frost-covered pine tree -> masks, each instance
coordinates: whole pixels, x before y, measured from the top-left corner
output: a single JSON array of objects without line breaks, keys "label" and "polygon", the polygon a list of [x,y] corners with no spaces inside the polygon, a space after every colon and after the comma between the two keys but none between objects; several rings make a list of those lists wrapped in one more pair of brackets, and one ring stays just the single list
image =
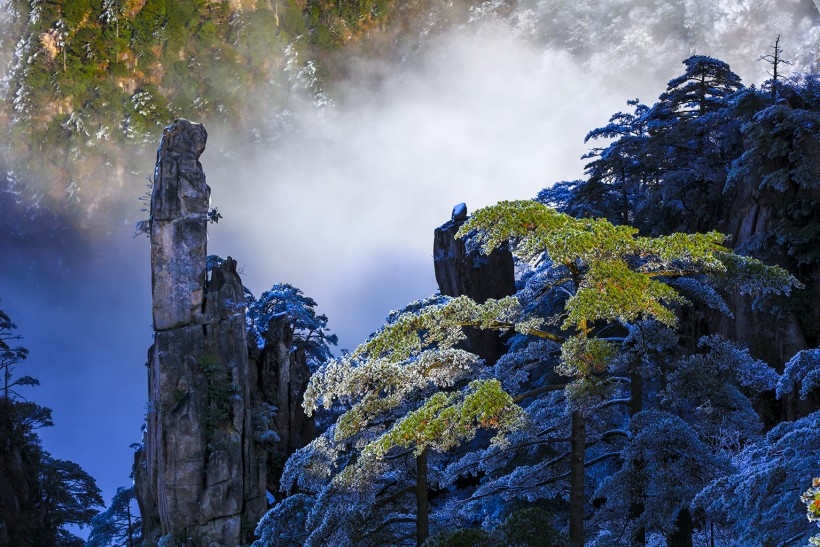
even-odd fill
[{"label": "frost-covered pine tree", "polygon": [[648,126],[650,109],[635,99],[626,103],[635,109],[632,113],[618,112],[611,116],[607,125],[593,130],[586,135],[585,141],[604,139],[611,141],[606,147],[593,148],[581,158],[592,160],[585,165],[586,180],[560,183],[541,191],[537,199],[543,203],[559,205],[561,211],[576,217],[605,218],[616,224],[632,224],[635,218],[634,210],[646,192],[647,185],[654,183],[655,175],[647,164],[642,152],[649,138]]},{"label": "frost-covered pine tree", "polygon": [[330,348],[338,343],[338,337],[330,332],[327,326],[328,320],[327,316],[316,312],[316,300],[303,294],[301,290],[287,283],[277,283],[256,298],[247,290],[246,294],[247,300],[249,335],[262,345],[271,319],[276,316],[285,316],[293,331],[293,350],[304,350],[310,370],[316,370],[321,364],[333,357]]},{"label": "frost-covered pine tree", "polygon": [[[807,483],[816,473],[816,463],[820,458],[820,410],[799,419],[780,423],[765,434],[739,446],[731,456],[730,467],[725,474],[712,480],[694,500],[693,506],[703,512],[732,538],[743,544],[792,544],[810,535],[813,530],[811,523],[806,521],[799,498]],[[794,393],[804,400],[812,395],[818,387],[818,371],[820,367],[820,351],[816,348],[800,351],[787,363],[783,374],[776,382],[776,395],[782,399]],[[743,500],[743,511],[738,511],[738,500]]]},{"label": "frost-covered pine tree", "polygon": [[[631,328],[649,320],[669,330],[677,324],[674,308],[688,302],[682,293],[719,276],[732,278],[744,290],[788,291],[793,281],[786,272],[728,252],[720,234],[677,234],[656,238],[639,237],[635,229],[601,220],[578,220],[535,202],[504,202],[477,212],[460,231],[487,252],[510,242],[516,255],[535,264],[519,297],[477,304],[465,297],[421,302],[392,317],[388,324],[352,354],[326,364],[313,379],[305,401],[306,408],[340,405],[343,413],[332,429],[290,459],[282,484],[289,490],[298,489],[301,497],[285,498],[258,529],[267,542],[295,536],[282,523],[286,515],[307,513],[303,538],[308,543],[397,542],[407,538],[413,522],[417,531],[424,526],[428,468],[433,473],[432,482],[442,488],[473,471],[488,478],[464,498],[455,497],[434,509],[434,521],[482,511],[492,520],[492,504],[517,499],[562,499],[569,479],[570,536],[574,544],[583,544],[587,480],[599,485],[625,451],[624,440],[630,441],[629,418],[644,410],[643,374],[618,363]],[[465,327],[518,331],[516,346],[491,369],[457,347]],[[474,432],[484,428],[505,432],[504,443],[489,443]],[[417,495],[415,516],[399,500],[414,489]],[[556,385],[554,374],[545,376],[543,363],[551,361],[562,380]],[[447,466],[448,451],[462,446],[460,456]],[[524,427],[517,402],[529,411],[529,425]],[[667,431],[687,422],[674,416]],[[434,465],[419,465],[429,455]],[[678,289],[666,281],[679,279]],[[690,432],[681,442],[698,437]]]},{"label": "frost-covered pine tree", "polygon": [[[720,277],[731,278],[741,291],[787,292],[797,282],[781,268],[766,266],[755,260],[734,255],[721,245],[725,237],[715,232],[707,234],[675,234],[655,238],[639,237],[636,229],[626,226],[615,226],[604,220],[573,219],[536,202],[504,202],[479,211],[461,229],[460,236],[476,230],[475,239],[486,253],[505,243],[512,244],[513,251],[520,259],[550,264],[547,281],[541,293],[559,289],[567,295],[559,313],[551,318],[552,338],[560,344],[559,373],[569,379],[565,392],[571,410],[570,449],[570,539],[575,545],[584,543],[584,531],[586,423],[600,411],[621,404],[628,407],[632,417],[642,410],[644,377],[634,370],[628,372],[629,378],[611,377],[618,369],[618,356],[626,339],[617,333],[634,327],[638,322],[650,320],[670,328],[678,323],[673,307],[688,303],[681,290],[668,281],[688,279],[695,283]],[[621,397],[624,385],[628,385],[629,392]]]},{"label": "frost-covered pine tree", "polygon": [[477,304],[464,296],[455,299],[435,298],[409,306],[407,310],[392,315],[384,327],[352,353],[327,362],[312,376],[303,405],[309,414],[322,405],[341,410],[335,425],[289,460],[281,483],[286,490],[298,489],[300,497],[287,497],[261,522],[257,531],[264,545],[291,542],[295,533],[272,515],[306,510],[306,528],[297,534],[307,545],[364,543],[371,544],[397,543],[415,536],[417,545],[423,543],[429,532],[428,474],[430,465],[453,448],[474,439],[480,431],[495,431],[492,442],[501,443],[507,433],[521,426],[524,414],[495,379],[478,378],[485,363],[476,356],[456,347],[464,338],[463,326],[493,327],[500,323],[511,327],[510,318],[517,316],[517,302],[513,299]]}]

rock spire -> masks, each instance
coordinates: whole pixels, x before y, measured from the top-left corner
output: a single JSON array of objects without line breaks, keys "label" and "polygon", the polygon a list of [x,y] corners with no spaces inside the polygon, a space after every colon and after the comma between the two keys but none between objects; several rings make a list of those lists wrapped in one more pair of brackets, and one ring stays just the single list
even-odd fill
[{"label": "rock spire", "polygon": [[203,126],[181,119],[165,129],[158,152],[151,203],[150,227],[154,342],[148,354],[149,409],[143,447],[137,454],[135,470],[136,491],[144,521],[144,540],[149,546],[164,537],[178,544],[212,547],[235,546],[248,542],[255,525],[266,509],[265,456],[255,449],[252,438],[252,390],[246,334],[244,290],[234,260],[229,258],[208,272],[206,268],[207,246],[207,226],[210,192],[199,158],[205,148],[207,134]]}]

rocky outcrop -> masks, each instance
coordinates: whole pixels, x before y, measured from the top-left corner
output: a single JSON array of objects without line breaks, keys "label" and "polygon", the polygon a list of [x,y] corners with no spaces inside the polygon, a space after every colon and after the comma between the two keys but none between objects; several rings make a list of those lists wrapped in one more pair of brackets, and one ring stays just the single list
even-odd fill
[{"label": "rocky outcrop", "polygon": [[[711,318],[709,328],[748,347],[753,355],[782,370],[784,364],[800,350],[817,346],[820,341],[820,266],[816,260],[800,261],[786,252],[785,245],[774,238],[765,239],[770,243],[762,246],[754,240],[770,232],[785,228],[796,232],[801,225],[802,237],[816,241],[814,234],[820,190],[804,181],[791,180],[799,165],[800,176],[807,180],[817,180],[820,176],[820,135],[797,128],[785,134],[802,104],[801,98],[790,90],[784,93],[778,112],[771,118],[779,121],[770,131],[776,138],[789,143],[788,150],[775,150],[740,183],[725,194],[719,226],[732,237],[732,245],[743,254],[749,253],[766,262],[780,265],[796,276],[806,288],[792,292],[791,298],[776,301],[777,315],[753,307],[751,298],[735,291],[728,295],[729,305],[737,313],[734,319],[721,316]],[[783,407],[778,409],[775,403],[772,421],[793,420],[820,409],[820,392],[816,391],[803,401],[793,395],[782,401]],[[781,190],[767,189],[763,183],[768,177],[788,173],[788,179]],[[745,142],[744,153],[749,153],[750,142]]]},{"label": "rocky outcrop", "polygon": [[36,484],[36,476],[31,476],[31,469],[27,469],[24,460],[23,452],[11,440],[10,436],[3,435],[7,438],[0,440],[0,547],[11,546],[22,543],[32,531],[43,528],[42,515],[32,507],[33,503],[32,495]]},{"label": "rocky outcrop", "polygon": [[[466,295],[480,303],[490,299],[498,299],[515,294],[514,262],[511,252],[505,248],[499,249],[486,256],[477,251],[467,249],[465,239],[455,239],[456,233],[468,218],[466,206],[462,203],[454,207],[451,220],[435,230],[433,255],[436,278],[441,295],[454,296]],[[467,338],[467,349],[492,363],[506,351],[503,341],[498,334],[474,329],[466,329]]]},{"label": "rocky outcrop", "polygon": [[195,546],[234,546],[247,542],[256,523],[266,510],[264,456],[258,455],[252,441],[251,378],[248,358],[243,287],[234,260],[229,258],[206,275],[207,217],[210,193],[199,159],[208,138],[203,127],[181,119],[165,130],[158,152],[151,206],[151,248],[154,342],[148,357],[149,389],[149,411],[143,449],[139,452],[135,475],[146,543],[151,544],[163,536]]},{"label": "rocky outcrop", "polygon": [[152,304],[154,327],[157,332],[195,324],[198,316],[202,314],[206,272],[207,242],[207,217],[210,201],[210,192],[199,159],[205,148],[207,134],[203,126],[182,120],[165,129],[158,152],[150,211],[151,217],[150,236],[151,240]]},{"label": "rocky outcrop", "polygon": [[264,341],[264,346],[260,349],[255,346],[250,349],[252,380],[259,403],[277,410],[271,425],[275,440],[259,438],[258,443],[267,450],[267,477],[268,491],[275,495],[279,494],[279,482],[285,461],[289,455],[308,444],[315,436],[314,420],[306,416],[301,404],[310,376],[305,353],[302,349],[293,347],[293,330],[285,316],[274,316],[269,322]]},{"label": "rocky outcrop", "polygon": [[[745,345],[758,357],[779,368],[797,352],[808,347],[806,337],[797,316],[793,313],[783,313],[777,322],[768,310],[761,310],[753,308],[753,298],[735,291],[728,295],[730,308],[737,311],[735,318],[718,315],[713,318],[718,332]],[[759,189],[759,182],[742,185],[732,197],[732,205],[725,208],[727,232],[733,237],[731,241],[736,249],[744,249],[751,239],[770,230],[773,213],[772,205]],[[765,256],[755,253],[760,258],[770,263],[775,263],[794,273],[795,269],[786,255],[776,249],[769,249]]]}]

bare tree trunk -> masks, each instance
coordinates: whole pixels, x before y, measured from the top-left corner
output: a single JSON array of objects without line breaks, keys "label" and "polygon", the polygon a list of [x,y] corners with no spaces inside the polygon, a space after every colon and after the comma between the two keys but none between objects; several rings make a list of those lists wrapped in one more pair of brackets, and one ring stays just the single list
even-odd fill
[{"label": "bare tree trunk", "polygon": [[585,499],[584,490],[585,429],[585,422],[583,416],[577,411],[573,411],[571,420],[570,497],[570,543],[575,547],[582,547],[584,543],[584,503]]},{"label": "bare tree trunk", "polygon": [[633,417],[638,413],[642,411],[643,407],[643,379],[641,375],[634,372],[630,374],[630,394],[629,413],[631,419]]},{"label": "bare tree trunk", "polygon": [[[630,419],[643,410],[643,379],[641,375],[633,372],[630,376],[630,398],[629,409]],[[632,498],[630,506],[630,515],[633,519],[638,518],[644,513],[645,508],[643,499],[644,493],[642,485],[637,478],[633,478],[633,483],[630,489],[630,494]],[[643,547],[646,543],[646,530],[642,527],[638,527],[633,538],[632,544],[637,547]],[[639,473],[642,471],[644,466],[643,461],[637,461],[635,464],[635,470]]]},{"label": "bare tree trunk", "polygon": [[621,161],[621,209],[622,224],[626,226],[629,224],[629,203],[626,176],[625,170],[623,164],[623,158]]},{"label": "bare tree trunk", "polygon": [[692,538],[693,532],[693,526],[691,514],[688,510],[684,509],[678,515],[676,519],[676,530],[668,537],[668,547],[693,547],[693,542]]},{"label": "bare tree trunk", "polygon": [[425,449],[416,457],[417,475],[415,492],[416,496],[417,514],[416,525],[416,538],[417,546],[421,546],[429,535],[429,510],[428,491],[427,468],[427,454]]},{"label": "bare tree trunk", "polygon": [[128,521],[129,546],[130,547],[134,547],[133,536],[133,528],[130,507],[130,498],[126,504],[127,515]]},{"label": "bare tree trunk", "polygon": [[778,70],[780,47],[779,49],[780,35],[778,35],[775,44],[774,49],[773,64],[773,76],[771,93],[772,97],[772,101],[775,102],[777,98]]}]

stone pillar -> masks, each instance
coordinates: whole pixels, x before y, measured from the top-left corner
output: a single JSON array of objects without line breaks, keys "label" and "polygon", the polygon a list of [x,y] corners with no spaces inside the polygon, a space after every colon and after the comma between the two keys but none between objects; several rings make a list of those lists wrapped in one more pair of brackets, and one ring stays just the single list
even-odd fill
[{"label": "stone pillar", "polygon": [[207,134],[202,126],[181,119],[165,130],[158,152],[151,206],[151,251],[154,343],[148,355],[149,410],[143,451],[138,456],[135,478],[137,495],[143,512],[145,544],[151,545],[163,535],[190,546],[231,547],[248,542],[250,533],[266,510],[264,468],[252,447],[251,392],[247,347],[243,287],[236,270],[236,262],[229,258],[209,274],[206,270],[207,242],[207,219],[210,191],[198,159],[204,150]]},{"label": "stone pillar", "polygon": [[161,331],[194,324],[196,316],[202,312],[205,285],[207,246],[207,216],[210,200],[210,189],[206,183],[204,171],[198,160],[205,148],[207,133],[202,125],[180,120],[165,129],[158,152],[150,210],[151,216],[150,238],[151,242],[152,290],[154,330]]},{"label": "stone pillar", "polygon": [[293,330],[285,315],[277,315],[270,320],[264,338],[264,345],[261,349],[255,347],[251,348],[250,360],[252,381],[256,386],[256,396],[261,402],[279,409],[272,425],[280,440],[275,443],[264,443],[268,453],[267,462],[267,478],[268,490],[276,497],[280,497],[279,483],[285,462],[290,455],[307,444],[315,438],[315,425],[313,417],[307,417],[301,404],[310,378],[310,373],[304,350],[293,348]]},{"label": "stone pillar", "polygon": [[[468,252],[464,238],[456,240],[455,235],[468,218],[467,209],[464,203],[454,206],[451,220],[435,230],[433,254],[436,280],[441,294],[454,297],[465,295],[480,303],[490,299],[498,299],[515,294],[514,262],[511,252],[505,248],[495,250],[488,256],[482,255],[478,251]],[[506,351],[503,341],[497,333],[467,328],[467,349],[492,363]]]}]

